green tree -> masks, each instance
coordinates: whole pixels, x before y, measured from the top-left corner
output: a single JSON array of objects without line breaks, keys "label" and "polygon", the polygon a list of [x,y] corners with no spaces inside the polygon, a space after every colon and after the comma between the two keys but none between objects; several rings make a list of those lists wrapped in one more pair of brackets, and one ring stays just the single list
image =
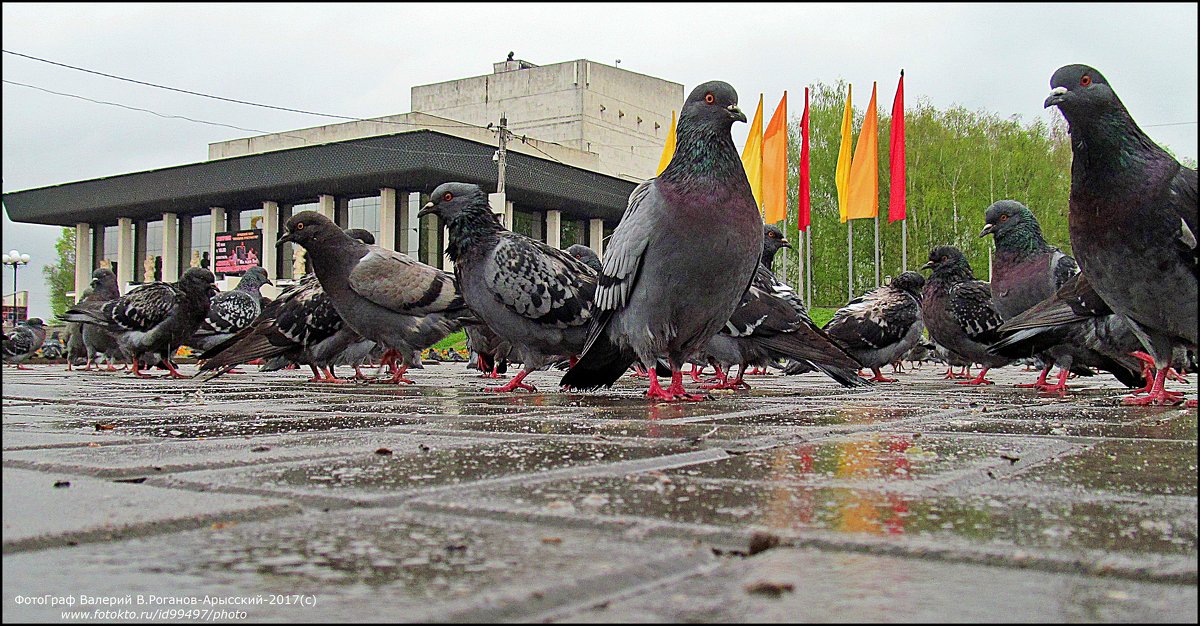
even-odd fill
[{"label": "green tree", "polygon": [[42,270],[45,279],[50,288],[50,304],[54,318],[59,319],[68,308],[74,304],[74,300],[66,295],[75,289],[76,239],[76,232],[74,228],[67,227],[62,229],[61,234],[55,245],[58,261],[53,265],[43,265]]}]

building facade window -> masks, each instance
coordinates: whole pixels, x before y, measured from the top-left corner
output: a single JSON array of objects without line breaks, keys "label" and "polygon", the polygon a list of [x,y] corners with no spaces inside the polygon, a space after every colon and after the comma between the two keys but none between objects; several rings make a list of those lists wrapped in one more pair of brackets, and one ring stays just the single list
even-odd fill
[{"label": "building facade window", "polygon": [[378,244],[379,236],[379,218],[381,202],[379,196],[348,199],[347,207],[348,215],[347,228],[358,228],[363,229],[371,233]]},{"label": "building facade window", "polygon": [[585,225],[577,220],[563,220],[561,223],[560,236],[560,242],[563,249],[575,244],[582,244],[586,245],[585,230]]},{"label": "building facade window", "polygon": [[513,210],[513,224],[512,231],[519,233],[538,240],[542,240],[540,219],[536,215],[523,211]]},{"label": "building facade window", "polygon": [[[288,277],[298,279],[304,274],[311,272],[311,261],[306,254],[303,272],[297,276],[293,270],[296,244],[287,244],[277,249],[281,264],[285,258]],[[304,211],[319,211],[319,202],[308,202],[304,203],[291,205],[287,217],[284,217],[282,207],[280,219],[280,237],[285,230],[288,219]],[[285,274],[279,274],[282,278]]]},{"label": "building facade window", "polygon": [[238,230],[248,230],[262,227],[263,209],[254,209],[239,211],[239,219]]},{"label": "building facade window", "polygon": [[210,251],[212,218],[211,213],[191,216],[191,225],[189,241],[185,242],[186,248],[182,255],[181,263],[186,267],[200,267],[211,270]]},{"label": "building facade window", "polygon": [[144,229],[138,229],[145,233],[145,247],[139,246],[138,250],[143,252],[139,261],[137,278],[141,282],[162,281],[163,232],[164,225],[162,220],[146,221]]}]

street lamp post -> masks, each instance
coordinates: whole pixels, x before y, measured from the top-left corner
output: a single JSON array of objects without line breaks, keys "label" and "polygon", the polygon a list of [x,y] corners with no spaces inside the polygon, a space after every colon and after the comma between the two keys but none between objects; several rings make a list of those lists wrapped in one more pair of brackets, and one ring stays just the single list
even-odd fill
[{"label": "street lamp post", "polygon": [[15,248],[2,256],[2,260],[3,264],[12,266],[14,275],[14,292],[12,318],[13,327],[17,325],[17,296],[18,292],[17,285],[18,268],[29,263],[31,257],[27,254],[19,253]]}]

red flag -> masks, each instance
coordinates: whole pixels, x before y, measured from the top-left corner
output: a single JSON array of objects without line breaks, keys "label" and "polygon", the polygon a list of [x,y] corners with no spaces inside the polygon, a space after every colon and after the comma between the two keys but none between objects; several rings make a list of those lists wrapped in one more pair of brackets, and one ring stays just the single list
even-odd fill
[{"label": "red flag", "polygon": [[906,219],[905,158],[905,136],[903,90],[903,82],[904,74],[902,69],[892,110],[889,151],[890,161],[890,179],[889,222]]},{"label": "red flag", "polygon": [[810,210],[811,206],[810,195],[811,182],[809,168],[809,89],[805,87],[805,106],[801,122],[801,134],[802,138],[799,171],[798,206],[798,230],[802,232],[806,231],[810,224]]}]

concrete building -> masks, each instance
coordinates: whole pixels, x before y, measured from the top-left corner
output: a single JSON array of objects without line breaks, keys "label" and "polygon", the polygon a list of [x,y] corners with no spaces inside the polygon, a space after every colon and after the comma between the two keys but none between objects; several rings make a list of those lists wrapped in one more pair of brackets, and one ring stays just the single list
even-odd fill
[{"label": "concrete building", "polygon": [[[319,210],[342,226],[371,230],[380,245],[409,254],[430,265],[450,269],[444,256],[445,230],[435,216],[415,217],[436,185],[452,180],[475,183],[495,192],[498,181],[498,131],[501,115],[507,119],[504,192],[491,194],[492,206],[509,228],[559,247],[583,242],[602,254],[604,239],[618,223],[635,183],[654,175],[673,111],[682,106],[684,86],[583,59],[541,67],[511,58],[494,66],[494,74],[412,88],[414,112],[212,143],[208,161],[8,193],[3,200],[13,221],[70,226],[77,228],[76,294],[83,292],[95,267],[113,267],[123,287],[152,280],[174,281],[188,266],[206,266],[216,255],[216,233],[255,228],[262,229],[262,264],[278,287],[263,289],[271,297],[305,271],[302,249],[274,246],[282,226],[294,212]],[[224,289],[234,286],[237,277],[219,277]]]}]

